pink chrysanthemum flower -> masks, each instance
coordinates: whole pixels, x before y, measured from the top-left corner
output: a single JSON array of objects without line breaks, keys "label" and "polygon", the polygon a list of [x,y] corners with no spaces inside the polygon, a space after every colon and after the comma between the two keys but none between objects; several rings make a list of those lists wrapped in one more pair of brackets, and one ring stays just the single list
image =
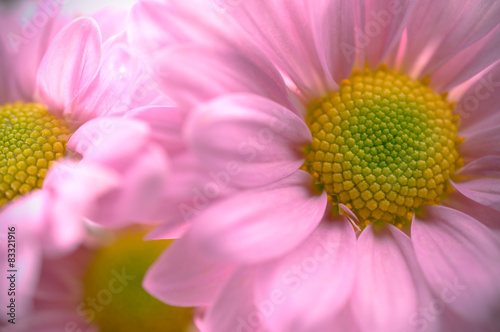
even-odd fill
[{"label": "pink chrysanthemum flower", "polygon": [[169,241],[142,241],[143,237],[148,228],[133,227],[117,231],[95,229],[94,233],[86,239],[78,249],[66,255],[56,258],[44,258],[36,291],[33,296],[34,304],[29,316],[16,320],[16,324],[10,324],[5,328],[5,332],[33,332],[78,331],[83,332],[106,331],[118,331],[122,332],[144,330],[154,332],[160,331],[169,332],[192,332],[196,331],[192,323],[192,309],[171,307],[161,302],[150,295],[142,288],[141,281],[148,267],[168,245]]},{"label": "pink chrysanthemum flower", "polygon": [[[215,184],[192,196],[186,234],[166,251],[150,270],[144,285],[153,294],[169,304],[205,307],[199,324],[203,331],[498,331],[500,306],[500,181],[500,126],[498,89],[500,78],[500,3],[489,1],[307,1],[250,0],[225,2],[221,9],[210,12],[209,4],[142,1],[133,9],[134,26],[148,30],[142,45],[154,65],[165,92],[188,113],[184,130],[186,144],[199,161],[212,170]],[[212,204],[201,204],[203,199],[221,197],[218,188],[231,186],[233,192]],[[184,45],[168,47],[170,40],[180,40]]]},{"label": "pink chrysanthemum flower", "polygon": [[[119,227],[134,222],[157,222],[158,198],[163,191],[168,174],[168,160],[151,127],[141,120],[161,113],[162,107],[148,107],[157,103],[164,105],[169,102],[160,94],[145,87],[150,80],[130,51],[125,34],[116,24],[108,24],[102,32],[93,17],[78,18],[62,28],[62,23],[70,20],[58,18],[55,5],[42,2],[28,5],[28,11],[16,10],[2,12],[0,53],[2,57],[0,68],[2,82],[0,89],[0,136],[2,140],[0,156],[0,220],[2,244],[6,249],[9,228],[14,228],[17,244],[14,266],[8,267],[7,250],[2,251],[1,266],[3,270],[17,270],[17,294],[18,318],[29,314],[32,294],[36,285],[42,256],[55,257],[74,250],[86,236],[88,221]],[[2,295],[10,284],[3,277],[1,283]],[[106,15],[102,12],[95,16],[100,21]],[[6,322],[9,317],[3,315],[1,321]]]}]

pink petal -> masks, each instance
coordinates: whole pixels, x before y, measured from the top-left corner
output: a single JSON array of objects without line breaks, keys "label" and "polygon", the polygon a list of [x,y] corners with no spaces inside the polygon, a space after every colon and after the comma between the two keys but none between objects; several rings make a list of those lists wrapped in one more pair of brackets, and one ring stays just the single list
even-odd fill
[{"label": "pink petal", "polygon": [[[325,84],[331,91],[338,88],[342,80],[350,76],[356,56],[357,50],[354,36],[355,26],[355,16],[354,18],[355,4],[347,0],[336,0],[334,1],[318,1],[310,8],[314,35],[317,52],[326,78]],[[321,76],[320,72],[315,74]]]},{"label": "pink petal", "polygon": [[500,121],[498,109],[500,102],[500,94],[496,92],[500,86],[500,62],[497,62],[492,68],[481,73],[479,79],[475,81],[461,97],[456,107],[456,112],[460,115],[462,120],[459,132],[460,136],[468,137],[481,133],[485,130],[500,126]]},{"label": "pink petal", "polygon": [[288,98],[288,93],[282,78],[279,73],[266,57],[254,50],[250,54],[231,49],[189,45],[174,47],[155,53],[151,60],[156,65],[153,71],[155,78],[159,80],[160,87],[164,93],[170,97],[180,106],[184,108],[189,108],[201,102],[206,101],[224,94],[235,93],[252,93],[266,97],[287,107],[294,109]]},{"label": "pink petal", "polygon": [[482,130],[477,132],[473,135],[469,137],[466,137],[465,141],[459,146],[459,150],[460,154],[466,162],[490,155],[500,155],[500,144],[497,142],[500,142],[500,124],[499,126]]},{"label": "pink petal", "polygon": [[254,281],[254,270],[250,268],[242,268],[233,275],[224,288],[214,304],[207,311],[203,324],[203,331],[211,332],[226,331],[268,331],[263,325],[265,314],[266,316],[265,308],[258,308],[254,303],[253,289]]},{"label": "pink petal", "polygon": [[208,166],[214,170],[225,171],[230,162],[236,163],[238,167],[238,173],[232,175],[231,181],[237,185],[248,186],[259,186],[268,184],[287,176],[299,169],[304,162],[304,158],[299,149],[303,145],[311,141],[311,135],[304,121],[292,112],[278,104],[266,99],[250,95],[232,95],[203,105],[197,109],[186,126],[186,134],[193,149]]},{"label": "pink petal", "polygon": [[344,307],[350,295],[355,277],[356,247],[356,237],[352,227],[348,221],[343,218],[324,221],[305,242],[287,255],[263,265],[257,270],[255,300],[260,308],[267,311],[267,325],[274,331],[317,331],[319,326],[332,321],[332,317],[338,314]]},{"label": "pink petal", "polygon": [[184,115],[177,107],[171,106],[144,106],[130,111],[125,114],[125,118],[131,118],[140,120],[146,122],[151,128],[151,137],[170,153],[178,153],[185,149],[182,136],[182,128]]},{"label": "pink petal", "polygon": [[436,69],[461,51],[479,40],[492,30],[498,23],[498,17],[500,13],[500,2],[462,0],[437,2],[433,0],[421,0],[415,8],[408,24],[408,47],[406,53],[407,65],[414,74],[423,77]]},{"label": "pink petal", "polygon": [[92,19],[83,17],[75,20],[64,28],[59,33],[54,39],[50,47],[47,51],[41,63],[38,71],[37,82],[40,95],[45,105],[53,111],[61,111],[77,96],[86,89],[96,74],[99,67],[101,55],[101,37],[99,29],[96,22]]},{"label": "pink petal", "polygon": [[458,54],[445,64],[438,69],[431,77],[431,85],[435,91],[448,91],[471,78],[497,61],[500,50],[500,24],[495,29],[491,30],[487,35],[477,42]]},{"label": "pink petal", "polygon": [[[311,22],[311,3],[296,0],[284,2],[280,0],[257,0],[253,1],[244,1],[227,13],[248,33],[251,38],[268,56],[274,62],[286,73],[303,92],[309,95],[316,95],[321,94],[335,86],[330,75],[325,69],[320,58],[323,54],[318,54],[315,43],[315,28]],[[318,44],[329,36],[320,33],[316,36]],[[325,5],[315,3],[326,10]],[[333,59],[325,58],[323,62]],[[340,28],[335,25],[332,29]],[[341,58],[335,55],[335,59]],[[327,21],[328,16],[324,16]],[[331,56],[334,54],[326,54]]]},{"label": "pink petal", "polygon": [[224,285],[234,272],[234,268],[231,264],[220,263],[212,260],[206,255],[196,249],[189,234],[170,245],[150,268],[146,274],[143,282],[143,286],[148,292],[162,301],[168,304],[179,306],[201,306],[211,304],[215,299]]},{"label": "pink petal", "polygon": [[500,212],[500,179],[475,179],[471,180],[456,182],[450,181],[454,188],[467,197],[479,203],[490,207]]},{"label": "pink petal", "polygon": [[130,119],[108,118],[97,118],[86,123],[73,134],[67,144],[67,148],[83,156],[85,161],[121,168],[127,167],[124,161],[129,159],[131,155],[140,152],[138,151],[148,143],[150,130],[145,123]]},{"label": "pink petal", "polygon": [[361,234],[358,240],[358,265],[356,283],[352,303],[354,314],[363,331],[417,331],[417,327],[412,323],[412,319],[418,312],[420,305],[428,303],[430,296],[418,267],[409,237],[398,229],[391,225],[386,225],[381,229],[376,229],[371,223]]},{"label": "pink petal", "polygon": [[[371,68],[377,68],[384,59],[399,40],[411,16],[413,8],[417,2],[416,0],[403,1],[383,0],[367,0],[364,5],[361,5],[363,19],[362,24],[359,28],[363,32],[363,36],[358,36],[358,44],[355,46],[359,49],[365,49],[366,59]],[[349,77],[350,73],[344,77]]]},{"label": "pink petal", "polygon": [[479,177],[500,177],[500,156],[488,156],[475,160],[466,165],[461,169],[457,173],[457,175],[464,176]]},{"label": "pink petal", "polygon": [[269,186],[256,190],[243,192],[215,204],[207,209],[194,220],[193,232],[197,242],[205,253],[223,259],[245,262],[256,262],[276,257],[294,248],[311,234],[320,222],[325,210],[327,201],[326,192],[319,196],[314,195],[310,188],[311,178],[309,174],[303,171],[298,172]]},{"label": "pink petal", "polygon": [[128,20],[128,14],[127,10],[120,8],[107,7],[97,12],[92,14],[91,17],[97,22],[101,32],[103,43],[109,39],[125,30],[126,30],[126,24]]},{"label": "pink petal", "polygon": [[430,206],[425,209],[425,217],[415,217],[412,226],[412,237],[416,255],[425,276],[431,287],[452,310],[466,318],[475,321],[490,321],[497,315],[500,304],[500,269],[497,263],[500,261],[500,243],[486,227],[471,217],[451,208],[440,206]]},{"label": "pink petal", "polygon": [[77,126],[95,117],[111,114],[122,114],[129,110],[129,105],[128,100],[124,97],[131,91],[131,86],[135,83],[137,67],[136,59],[133,58],[128,49],[121,41],[109,40],[103,47],[103,55],[99,71],[86,90],[78,96],[72,104],[70,110],[71,121]]},{"label": "pink petal", "polygon": [[447,196],[443,203],[445,205],[449,207],[462,212],[481,222],[493,231],[498,237],[500,240],[500,212],[493,209],[487,206],[478,203],[465,196],[459,192],[455,192]]},{"label": "pink petal", "polygon": [[175,44],[196,42],[194,43],[207,43],[212,44],[223,39],[228,30],[227,22],[221,20],[212,3],[202,0],[192,0],[188,1],[178,0],[161,1],[138,1],[132,8],[127,32],[131,43],[142,55],[149,56],[156,51]]}]

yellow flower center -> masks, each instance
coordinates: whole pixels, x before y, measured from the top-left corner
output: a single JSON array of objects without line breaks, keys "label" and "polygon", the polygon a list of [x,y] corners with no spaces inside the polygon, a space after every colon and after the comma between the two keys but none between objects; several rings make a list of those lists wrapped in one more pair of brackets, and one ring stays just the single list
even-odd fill
[{"label": "yellow flower center", "polygon": [[63,156],[65,152],[65,146],[70,134],[70,130],[62,120],[56,118],[45,108],[38,104],[26,104],[20,103],[0,105],[0,136],[2,142],[0,156],[0,207],[17,197],[37,188],[41,188],[43,181],[48,169],[55,160]]},{"label": "yellow flower center", "polygon": [[446,101],[446,96],[434,93],[426,83],[389,70],[384,66],[374,70],[354,71],[349,79],[343,81],[338,91],[312,102],[309,106],[306,120],[313,136],[313,141],[306,149],[306,161],[304,168],[312,174],[318,186],[326,191],[332,204],[342,203],[351,209],[364,225],[380,220],[389,222],[399,227],[411,220],[413,212],[424,205],[437,204],[448,189],[448,180],[462,162],[456,149],[461,140],[457,135],[457,117],[453,113],[453,105]]},{"label": "yellow flower center", "polygon": [[165,304],[153,297],[143,289],[142,282],[146,271],[170,242],[166,240],[152,241],[143,241],[144,234],[140,232],[131,232],[119,237],[110,245],[98,250],[84,278],[85,297],[83,302],[84,306],[82,312],[86,317],[87,322],[95,324],[103,331],[135,332],[139,331],[164,332],[178,332],[187,331],[192,321],[192,309],[173,307]]}]

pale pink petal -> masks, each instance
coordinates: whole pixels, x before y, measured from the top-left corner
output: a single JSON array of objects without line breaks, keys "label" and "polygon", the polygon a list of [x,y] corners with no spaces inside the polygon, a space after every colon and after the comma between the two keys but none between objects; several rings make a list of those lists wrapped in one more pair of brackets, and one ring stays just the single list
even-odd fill
[{"label": "pale pink petal", "polygon": [[500,24],[495,29],[491,30],[487,35],[480,40],[457,55],[452,59],[442,66],[435,72],[431,76],[431,85],[435,91],[447,91],[475,76],[477,74],[499,60],[500,46]]},{"label": "pale pink petal", "polygon": [[394,226],[388,225],[377,228],[371,223],[361,234],[358,240],[358,268],[356,272],[356,282],[352,302],[352,307],[355,317],[363,331],[418,331],[417,327],[411,323],[412,316],[418,312],[420,305],[425,304],[430,300],[430,296],[417,263],[412,247],[410,238]]},{"label": "pale pink petal", "polygon": [[[355,3],[347,0],[336,0],[332,1],[316,1],[314,5],[310,7],[314,35],[317,51],[326,79],[324,83],[329,90],[336,89],[342,80],[350,76],[358,50],[357,50],[354,36],[355,32],[355,19],[354,15],[355,7]],[[315,91],[318,93],[327,91]]]},{"label": "pale pink petal", "polygon": [[107,7],[97,12],[92,14],[91,17],[97,22],[101,32],[102,37],[102,41],[105,42],[114,36],[120,33],[126,29],[126,24],[128,20],[128,13],[126,9],[120,8]]},{"label": "pale pink petal", "polygon": [[124,113],[129,110],[129,105],[125,97],[134,83],[137,63],[130,53],[127,46],[118,40],[111,39],[103,47],[102,59],[99,71],[86,90],[78,95],[67,111],[68,117],[75,127],[93,118],[110,114],[113,109],[113,114]]},{"label": "pale pink petal", "polygon": [[108,118],[97,118],[86,123],[77,130],[71,137],[67,144],[67,149],[78,153],[84,157],[85,162],[93,162],[112,167],[114,166],[120,169],[127,167],[125,161],[129,159],[131,155],[139,152],[142,147],[146,145],[149,139],[150,130],[146,124],[141,122],[130,119]]},{"label": "pale pink petal", "polygon": [[[293,0],[284,2],[280,0],[256,0],[252,1],[243,1],[227,13],[248,33],[251,38],[269,57],[275,63],[290,77],[301,91],[308,95],[315,95],[323,93],[335,85],[329,73],[324,68],[317,49],[315,43],[314,28],[311,19],[311,10],[312,4],[306,1]],[[328,36],[319,32],[317,42],[319,43]],[[314,4],[326,9],[323,3]],[[324,62],[332,60],[325,57]],[[325,28],[321,23],[319,28]],[[334,59],[341,59],[337,55]],[[346,26],[339,23],[340,27]],[[325,16],[325,20],[329,17]]]},{"label": "pale pink petal", "polygon": [[203,322],[203,331],[209,332],[228,331],[269,331],[264,326],[264,322],[265,318],[268,313],[269,307],[259,307],[255,304],[253,291],[255,274],[254,269],[248,268],[242,268],[237,271],[226,284],[220,295],[212,306],[208,309]]},{"label": "pale pink petal", "polygon": [[101,52],[101,37],[99,29],[96,22],[92,19],[88,18],[80,18],[75,20],[59,32],[52,42],[43,59],[38,70],[37,83],[40,95],[44,103],[51,111],[58,112],[62,111],[76,96],[86,89],[96,74],[100,64]]},{"label": "pale pink petal", "polygon": [[215,9],[213,3],[202,0],[192,0],[188,1],[180,0],[170,0],[161,2],[157,1],[150,1],[146,0],[137,2],[132,9],[127,31],[130,42],[138,52],[147,57],[156,51],[174,44],[197,42],[196,43],[212,43],[224,39],[224,35],[231,30],[226,21],[222,20]]},{"label": "pale pink petal", "polygon": [[430,206],[425,209],[425,215],[414,219],[412,226],[412,237],[416,255],[425,276],[435,294],[439,294],[444,302],[453,310],[467,319],[480,322],[493,321],[496,314],[498,323],[498,310],[500,306],[500,268],[497,264],[500,260],[500,243],[486,227],[471,217],[451,208],[440,206]]},{"label": "pale pink petal", "polygon": [[159,80],[159,85],[163,92],[170,97],[180,106],[184,108],[189,108],[201,102],[206,101],[224,94],[235,93],[252,93],[266,97],[290,108],[294,109],[289,100],[286,87],[279,73],[266,57],[254,50],[251,54],[245,53],[232,49],[190,45],[173,47],[155,53],[150,61],[155,63],[153,70],[154,77]]},{"label": "pale pink petal", "polygon": [[415,7],[408,25],[408,41],[406,55],[406,61],[407,67],[413,75],[424,76],[435,70],[461,51],[479,40],[491,31],[498,23],[498,18],[500,14],[500,2],[492,1],[472,1],[464,0],[446,1],[422,0]]},{"label": "pale pink petal", "polygon": [[255,302],[270,314],[266,316],[267,325],[274,331],[317,331],[317,327],[331,321],[333,316],[338,315],[345,305],[350,296],[355,277],[356,255],[356,237],[353,229],[349,222],[343,218],[338,218],[331,220],[325,220],[305,242],[288,254],[259,267],[256,281]]},{"label": "pale pink petal", "polygon": [[464,159],[464,161],[468,162],[476,159],[490,155],[500,155],[500,126],[495,126],[497,127],[488,128],[481,131],[478,131],[469,137],[466,137],[465,141],[459,146],[459,150],[460,154]]},{"label": "pale pink petal", "polygon": [[146,122],[151,128],[151,137],[167,151],[172,154],[181,152],[185,147],[182,136],[182,130],[184,114],[177,107],[171,106],[144,106],[130,111],[125,114],[125,118],[137,119]]},{"label": "pale pink petal", "polygon": [[193,233],[200,248],[209,255],[213,255],[222,259],[235,260],[242,262],[257,262],[267,259],[274,258],[294,248],[311,234],[320,222],[325,211],[327,200],[326,193],[319,195],[314,195],[311,190],[311,178],[309,174],[303,171],[298,172],[269,186],[235,195],[221,201],[206,209],[203,214],[196,218],[193,225]]},{"label": "pale pink petal", "polygon": [[457,172],[457,175],[465,176],[480,177],[500,177],[500,156],[487,156],[482,158],[475,160],[469,163]]},{"label": "pale pink petal", "polygon": [[200,106],[189,120],[186,126],[186,135],[190,145],[204,163],[214,170],[224,170],[230,162],[236,162],[239,167],[238,173],[231,178],[232,183],[248,187],[265,185],[285,177],[298,170],[305,160],[299,148],[312,140],[311,135],[304,120],[286,108],[267,99],[250,95],[231,95]]},{"label": "pale pink petal", "polygon": [[500,126],[500,119],[499,115],[500,105],[500,95],[498,92],[500,85],[500,60],[494,66],[480,74],[480,78],[471,85],[461,97],[457,104],[455,110],[462,118],[459,134],[465,137],[469,137],[476,133],[480,133],[486,129]]},{"label": "pale pink petal", "polygon": [[[152,144],[149,146],[142,147],[141,152],[135,155],[130,155],[126,162],[128,169],[120,171],[120,187],[116,190],[101,196],[95,204],[93,211],[88,214],[88,218],[97,223],[110,227],[122,227],[134,223],[157,223],[163,216],[162,209],[163,201],[161,201],[164,190],[168,183],[169,167],[166,157],[162,150],[157,146]],[[119,145],[114,148],[119,150]]]},{"label": "pale pink petal", "polygon": [[483,179],[476,179],[457,182],[450,181],[453,187],[461,193],[467,197],[479,203],[490,207],[500,212],[500,179],[489,179],[485,178]]},{"label": "pale pink petal", "polygon": [[[387,0],[366,0],[361,8],[364,20],[360,29],[363,34],[362,36],[357,36],[357,45],[358,51],[361,50],[366,54],[366,60],[371,68],[377,68],[384,59],[399,40],[411,16],[413,8],[417,2],[416,0],[401,1]],[[351,74],[348,72],[347,77]]]},{"label": "pale pink petal", "polygon": [[162,301],[169,304],[179,306],[201,306],[211,304],[215,299],[233,273],[235,269],[232,265],[211,260],[208,256],[203,253],[198,251],[196,247],[192,242],[191,238],[188,234],[169,246],[149,269],[143,281],[143,287],[151,294]]}]

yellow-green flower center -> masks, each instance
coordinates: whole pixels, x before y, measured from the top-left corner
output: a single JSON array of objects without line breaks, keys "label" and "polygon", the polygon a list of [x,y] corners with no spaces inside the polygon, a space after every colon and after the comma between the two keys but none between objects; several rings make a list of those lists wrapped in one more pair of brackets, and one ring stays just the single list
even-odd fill
[{"label": "yellow-green flower center", "polygon": [[55,160],[63,156],[65,152],[65,146],[70,134],[70,130],[62,120],[56,118],[45,108],[38,104],[15,103],[0,106],[0,135],[1,139],[0,166],[0,207],[15,198],[37,188],[41,188],[45,176],[48,169]]},{"label": "yellow-green flower center", "polygon": [[414,211],[423,205],[436,204],[447,190],[449,179],[461,162],[457,149],[460,140],[457,136],[457,118],[453,113],[453,105],[446,101],[446,96],[434,93],[425,82],[411,79],[404,75],[381,67],[375,70],[354,71],[350,78],[342,82],[339,90],[311,103],[308,108],[307,122],[313,137],[312,144],[306,148],[306,161],[304,168],[312,174],[317,184],[327,192],[331,203],[342,203],[352,209],[364,225],[380,220],[387,221],[399,226],[410,220]]},{"label": "yellow-green flower center", "polygon": [[140,331],[163,332],[185,332],[192,322],[192,309],[173,307],[165,304],[153,297],[143,289],[142,282],[146,271],[158,257],[167,246],[170,241],[161,240],[157,241],[142,241],[143,233],[132,232],[123,236],[118,237],[116,241],[98,251],[84,277],[84,286],[85,294],[82,311],[87,322],[95,324],[103,331],[135,332]]}]

